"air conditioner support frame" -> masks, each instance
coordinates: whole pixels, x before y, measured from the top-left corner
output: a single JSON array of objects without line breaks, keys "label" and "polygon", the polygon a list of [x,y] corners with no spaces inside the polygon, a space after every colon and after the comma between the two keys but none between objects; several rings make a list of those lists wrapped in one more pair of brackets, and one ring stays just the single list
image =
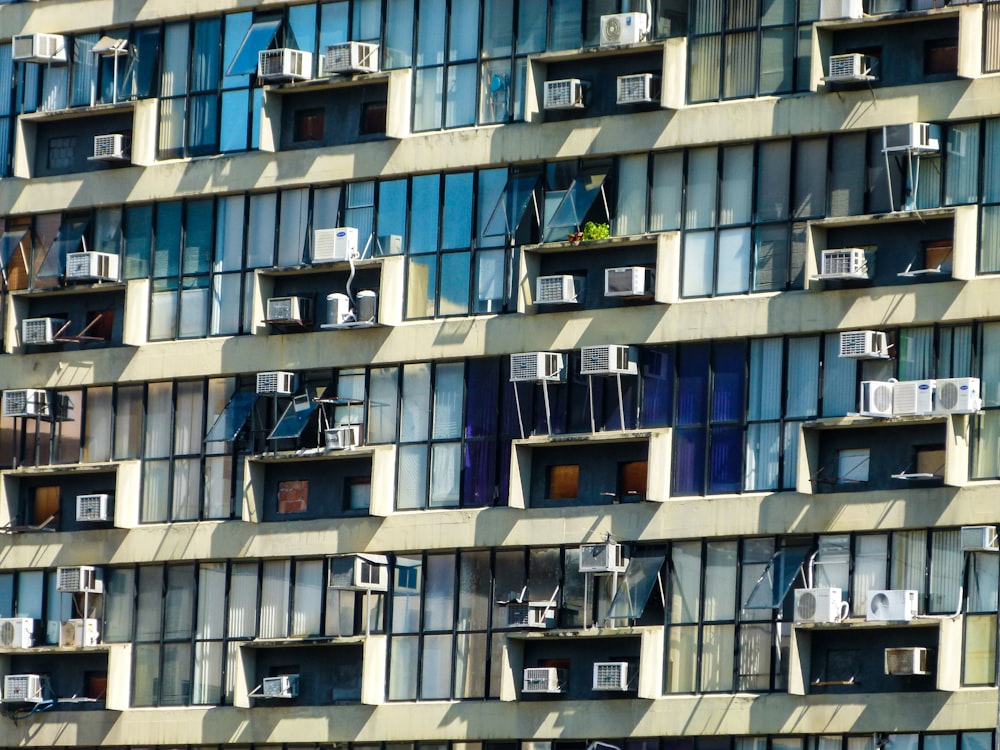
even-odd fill
[{"label": "air conditioner support frame", "polygon": [[[622,430],[627,429],[625,420],[624,411],[623,390],[622,386],[621,373],[616,372],[614,376],[616,380],[619,417],[619,425]],[[591,428],[591,432],[596,434],[596,420],[594,407],[593,386],[594,375],[588,376],[588,394]],[[549,430],[551,434],[551,426]]]},{"label": "air conditioner support frame", "polygon": [[[548,380],[542,380],[541,383],[543,390],[543,398],[546,418],[547,434],[552,435],[551,411],[551,407],[548,389]],[[518,387],[519,383],[512,382],[515,398],[515,402],[518,418],[519,431],[522,440],[526,438]]]}]

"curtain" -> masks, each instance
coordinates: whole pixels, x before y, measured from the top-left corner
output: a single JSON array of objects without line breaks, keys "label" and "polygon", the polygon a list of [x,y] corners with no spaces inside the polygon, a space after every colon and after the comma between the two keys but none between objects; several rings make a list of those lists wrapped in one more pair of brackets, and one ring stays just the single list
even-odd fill
[{"label": "curtain", "polygon": [[435,371],[433,426],[432,437],[436,439],[441,438],[455,438],[461,436],[464,387],[464,363],[439,364]]},{"label": "curtain", "polygon": [[899,531],[892,534],[892,551],[889,586],[893,589],[914,589],[922,594],[926,591],[925,578],[925,572],[927,551],[926,542],[926,531]]},{"label": "curtain", "polygon": [[174,430],[174,454],[197,454],[201,452],[201,442],[203,435],[204,411],[203,384],[199,381],[189,381],[177,383]]},{"label": "curtain", "polygon": [[303,256],[308,219],[309,189],[282,190],[281,196],[280,221],[278,231],[278,265],[282,267],[300,265],[303,261]]},{"label": "curtain", "polygon": [[97,80],[99,65],[101,60],[100,56],[93,54],[92,50],[99,38],[99,33],[76,35],[73,43],[72,74],[73,84],[72,89],[71,106],[84,106],[96,104],[97,99]]},{"label": "curtain", "polygon": [[429,432],[429,423],[431,377],[429,363],[411,364],[404,366],[401,409],[402,421],[400,432],[400,442],[408,442],[426,440]]},{"label": "curtain", "polygon": [[[945,186],[945,203],[949,205],[975,203],[978,199],[978,189],[980,154],[980,126],[978,122],[949,125],[947,133]],[[987,165],[996,156],[991,154],[985,157]]]},{"label": "curtain", "polygon": [[614,223],[613,234],[617,236],[624,236],[640,234],[645,231],[646,218],[647,156],[644,152],[643,154],[623,156],[619,162],[618,208]]},{"label": "curtain", "polygon": [[247,260],[246,267],[251,268],[271,266],[274,262],[275,223],[277,206],[277,194],[273,193],[250,196],[250,207],[247,224]]},{"label": "curtain", "polygon": [[429,556],[426,563],[425,592],[425,620],[423,626],[424,631],[451,630],[454,622],[454,598],[456,567],[456,560],[453,554]]},{"label": "curtain", "polygon": [[899,378],[902,381],[927,379],[932,376],[935,359],[934,354],[934,329],[930,327],[904,329],[900,332],[897,355]]},{"label": "curtain", "polygon": [[929,603],[929,612],[952,613],[958,611],[962,605],[959,596],[962,586],[963,562],[964,558],[960,543],[960,533],[957,529],[947,531],[931,531]]},{"label": "curtain", "polygon": [[261,594],[259,637],[264,638],[287,637],[290,588],[290,560],[280,560],[278,561],[268,561],[263,564]]},{"label": "curtain", "polygon": [[716,226],[716,191],[719,180],[717,170],[718,150],[714,147],[689,150],[688,158],[687,187],[686,191],[687,199],[685,218],[685,229],[698,229]]},{"label": "curtain", "polygon": [[781,425],[777,422],[747,425],[747,439],[746,458],[744,470],[744,490],[751,491],[777,489],[780,465]]},{"label": "curtain", "polygon": [[233,563],[230,575],[230,585],[228,609],[228,637],[233,638],[248,638],[253,636],[256,623],[257,599],[257,575],[258,567],[256,563]]},{"label": "curtain", "polygon": [[320,626],[323,594],[322,582],[324,562],[319,560],[297,562],[295,572],[294,606],[292,612],[292,629],[290,635],[294,637],[302,637],[321,634]]},{"label": "curtain", "polygon": [[462,448],[461,443],[455,443],[434,444],[431,449],[431,474],[429,507],[456,506],[460,500],[460,480],[462,465]]},{"label": "curtain", "polygon": [[680,229],[684,179],[683,174],[684,151],[677,151],[654,155],[650,206],[649,231],[666,231]]},{"label": "curtain", "polygon": [[684,238],[682,260],[682,286],[681,293],[684,297],[707,296],[712,294],[715,259],[714,254],[715,235],[713,231],[705,232],[686,232]]},{"label": "curtain", "polygon": [[839,336],[832,334],[825,337],[823,364],[823,417],[842,416],[857,410],[857,391],[856,360],[839,357]]},{"label": "curtain", "polygon": [[751,253],[751,228],[739,228],[719,231],[718,246],[716,294],[731,294],[747,292],[749,288]]},{"label": "curtain", "polygon": [[852,581],[853,606],[852,611],[854,615],[864,615],[866,606],[867,594],[869,590],[886,588],[886,567],[888,551],[888,539],[886,534],[859,536],[856,541],[855,548],[854,571]]},{"label": "curtain", "polygon": [[407,509],[417,509],[425,507],[427,488],[427,446],[422,443],[415,445],[407,445],[399,446],[398,451],[399,460],[396,496],[396,508],[400,510]]}]

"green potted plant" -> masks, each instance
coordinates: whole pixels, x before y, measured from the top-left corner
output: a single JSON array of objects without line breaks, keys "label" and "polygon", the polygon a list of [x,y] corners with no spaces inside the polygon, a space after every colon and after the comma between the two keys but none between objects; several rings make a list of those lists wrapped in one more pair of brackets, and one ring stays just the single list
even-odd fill
[{"label": "green potted plant", "polygon": [[610,238],[610,228],[608,223],[596,223],[592,221],[588,221],[584,225],[581,238],[585,241],[590,240],[601,240]]}]

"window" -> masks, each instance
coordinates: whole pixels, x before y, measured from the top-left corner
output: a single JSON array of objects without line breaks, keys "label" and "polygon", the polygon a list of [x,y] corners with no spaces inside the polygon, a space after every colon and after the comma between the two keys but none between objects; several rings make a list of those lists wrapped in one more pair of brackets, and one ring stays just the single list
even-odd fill
[{"label": "window", "polygon": [[837,483],[848,484],[865,483],[869,481],[870,456],[870,449],[846,449],[838,452],[838,458]]},{"label": "window", "polygon": [[321,141],[323,138],[324,124],[324,108],[309,108],[295,111],[294,134],[294,142],[315,141]]},{"label": "window", "polygon": [[579,465],[555,465],[547,468],[547,480],[546,499],[577,499],[579,489]]},{"label": "window", "polygon": [[631,461],[619,464],[618,497],[620,501],[644,500],[646,496],[648,471],[648,461]]},{"label": "window", "polygon": [[958,70],[958,39],[954,38],[929,40],[924,42],[924,75],[956,75]]}]

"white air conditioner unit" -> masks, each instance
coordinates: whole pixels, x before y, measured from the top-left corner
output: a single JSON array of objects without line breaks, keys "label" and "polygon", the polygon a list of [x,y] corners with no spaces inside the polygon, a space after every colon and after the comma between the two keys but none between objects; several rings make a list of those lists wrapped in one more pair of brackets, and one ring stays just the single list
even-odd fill
[{"label": "white air conditioner unit", "polygon": [[842,589],[834,587],[829,588],[817,588],[797,589],[794,593],[794,623],[832,623],[841,621],[847,615],[847,603],[842,600]]},{"label": "white air conditioner unit", "polygon": [[978,525],[976,526],[963,526],[960,530],[960,544],[963,552],[995,552],[1000,550],[996,526],[990,525]]},{"label": "white air conditioner unit", "polygon": [[373,73],[379,71],[379,62],[378,58],[379,46],[375,44],[355,41],[351,41],[327,46],[325,50],[323,71],[325,75],[360,73]]},{"label": "white air conditioner unit", "polygon": [[77,522],[105,522],[111,520],[109,513],[109,496],[106,494],[86,494],[76,496],[76,518]]},{"label": "white air conditioner unit", "polygon": [[263,678],[261,692],[262,697],[274,699],[290,699],[298,697],[299,681],[299,674],[288,674],[272,677]]},{"label": "white air conditioner unit", "polygon": [[925,123],[911,123],[911,124],[887,126],[883,126],[883,152],[894,152],[901,151],[921,153],[921,152],[934,153],[940,151],[940,130],[938,126]]},{"label": "white air conditioner unit", "polygon": [[525,668],[523,675],[522,692],[527,693],[564,693],[566,677],[565,670],[547,667]]},{"label": "white air conditioner unit", "polygon": [[339,228],[318,229],[314,231],[314,237],[312,263],[319,263],[345,261],[359,257],[358,229],[351,227],[337,227]]},{"label": "white air conditioner unit", "polygon": [[60,628],[59,645],[63,647],[90,647],[98,645],[99,641],[98,620],[94,618],[81,619],[77,618],[67,620],[62,623]]},{"label": "white air conditioner unit", "polygon": [[862,0],[821,0],[820,5],[820,19],[825,20],[848,19],[857,19],[863,17],[863,11]]},{"label": "white air conditioner unit", "polygon": [[616,103],[620,105],[651,103],[658,103],[660,92],[660,78],[652,73],[641,73],[621,76],[617,76]]},{"label": "white air conditioner unit", "polygon": [[884,652],[884,671],[886,675],[908,676],[930,675],[928,660],[928,649],[921,647],[896,648],[886,648]]},{"label": "white air conditioner unit", "polygon": [[354,586],[358,589],[383,592],[388,590],[388,567],[387,560],[382,556],[376,556],[356,555],[354,559]]},{"label": "white air conditioner unit", "polygon": [[329,451],[345,450],[360,445],[360,425],[354,424],[342,425],[324,430],[325,449]]},{"label": "white air conditioner unit", "polygon": [[935,380],[916,380],[914,381],[904,381],[896,383],[893,389],[893,416],[899,416],[931,414],[934,409]]},{"label": "white air conditioner unit", "polygon": [[41,389],[19,389],[3,391],[2,417],[49,417],[48,393]]},{"label": "white air conditioner unit", "polygon": [[634,375],[638,374],[638,356],[635,348],[623,345],[600,345],[581,348],[581,375],[593,376]]},{"label": "white air conditioner unit", "polygon": [[864,280],[869,278],[866,255],[864,248],[846,248],[844,249],[826,250],[821,253],[820,273],[817,278],[830,280],[843,279],[855,279]]},{"label": "white air conditioner unit", "polygon": [[266,322],[273,323],[307,323],[312,321],[312,300],[305,297],[293,296],[267,298],[266,307]]},{"label": "white air conditioner unit", "polygon": [[631,266],[627,267],[606,268],[604,278],[604,297],[647,297],[652,295],[654,291],[653,280],[653,273],[651,269],[639,266]]},{"label": "white air conditioner unit", "polygon": [[291,395],[296,391],[296,380],[295,373],[286,371],[269,371],[256,374],[256,394]]},{"label": "white air conditioner unit", "polygon": [[828,83],[841,83],[864,82],[876,80],[876,76],[871,74],[872,66],[872,59],[865,55],[858,53],[831,55],[828,61],[828,75],[822,79]]},{"label": "white air conditioner unit", "polygon": [[93,566],[57,567],[57,591],[68,593],[103,593],[103,581],[97,578],[97,569]]},{"label": "white air conditioner unit", "polygon": [[582,545],[579,549],[579,572],[584,573],[621,573],[625,571],[628,562],[623,545],[616,542],[609,541],[600,543]]},{"label": "white air conditioner unit", "polygon": [[582,288],[583,278],[570,275],[537,276],[536,286],[535,304],[570,304],[579,302],[578,295]]},{"label": "white air conditioner unit", "polygon": [[560,382],[564,381],[563,357],[560,353],[550,352],[532,352],[512,354],[510,362],[510,382]]},{"label": "white air conditioner unit", "polygon": [[593,669],[592,691],[599,691],[623,692],[628,690],[628,678],[629,666],[627,662],[594,662]]},{"label": "white air conditioner unit", "polygon": [[258,55],[258,77],[265,81],[284,81],[307,80],[312,79],[312,53],[288,48],[281,48],[269,50],[261,50]]},{"label": "white air conditioner unit", "polygon": [[102,134],[94,137],[92,156],[87,159],[91,161],[104,161],[115,162],[130,161],[129,148],[131,142],[125,134]]},{"label": "white air conditioner unit", "polygon": [[48,317],[42,318],[27,318],[22,320],[22,344],[51,344],[56,343],[56,336],[65,325],[67,321]]},{"label": "white air conditioner unit", "polygon": [[544,85],[544,93],[543,102],[545,110],[581,109],[585,107],[584,96],[584,82],[576,78],[546,81]]},{"label": "white air conditioner unit", "polygon": [[14,62],[30,62],[46,64],[57,63],[63,63],[67,61],[65,38],[61,35],[42,33],[15,35],[12,40],[12,58]]},{"label": "white air conditioner unit", "polygon": [[44,702],[41,676],[36,674],[16,674],[4,676],[3,684],[3,703],[39,703]]},{"label": "white air conditioner unit", "polygon": [[66,279],[72,281],[88,280],[99,281],[119,281],[119,255],[111,253],[90,251],[88,252],[77,252],[67,254],[66,267]]},{"label": "white air conditioner unit", "polygon": [[550,601],[537,601],[535,602],[513,602],[507,605],[507,627],[542,629],[547,629],[555,627],[556,611],[556,604]]},{"label": "white air conditioner unit", "polygon": [[640,12],[630,12],[605,15],[600,16],[600,46],[631,44],[639,43],[645,38],[648,28],[648,17],[646,13]]},{"label": "white air conditioner unit", "polygon": [[859,412],[862,416],[881,417],[893,417],[893,392],[896,382],[892,381],[862,381],[861,386],[861,397],[859,407]]},{"label": "white air conditioner unit", "polygon": [[35,623],[34,619],[27,617],[0,618],[0,647],[5,648],[22,649],[31,648],[34,644],[34,635]]},{"label": "white air conditioner unit", "polygon": [[885,359],[889,357],[886,333],[870,330],[848,331],[840,333],[839,358],[862,359]]},{"label": "white air conditioner unit", "polygon": [[914,590],[873,590],[868,591],[866,601],[866,621],[910,621],[918,614],[918,592]]},{"label": "white air conditioner unit", "polygon": [[973,377],[963,377],[959,378],[947,378],[937,379],[935,387],[935,399],[934,412],[950,414],[955,413],[963,414],[979,412],[982,407],[982,401],[980,395],[980,379]]}]

